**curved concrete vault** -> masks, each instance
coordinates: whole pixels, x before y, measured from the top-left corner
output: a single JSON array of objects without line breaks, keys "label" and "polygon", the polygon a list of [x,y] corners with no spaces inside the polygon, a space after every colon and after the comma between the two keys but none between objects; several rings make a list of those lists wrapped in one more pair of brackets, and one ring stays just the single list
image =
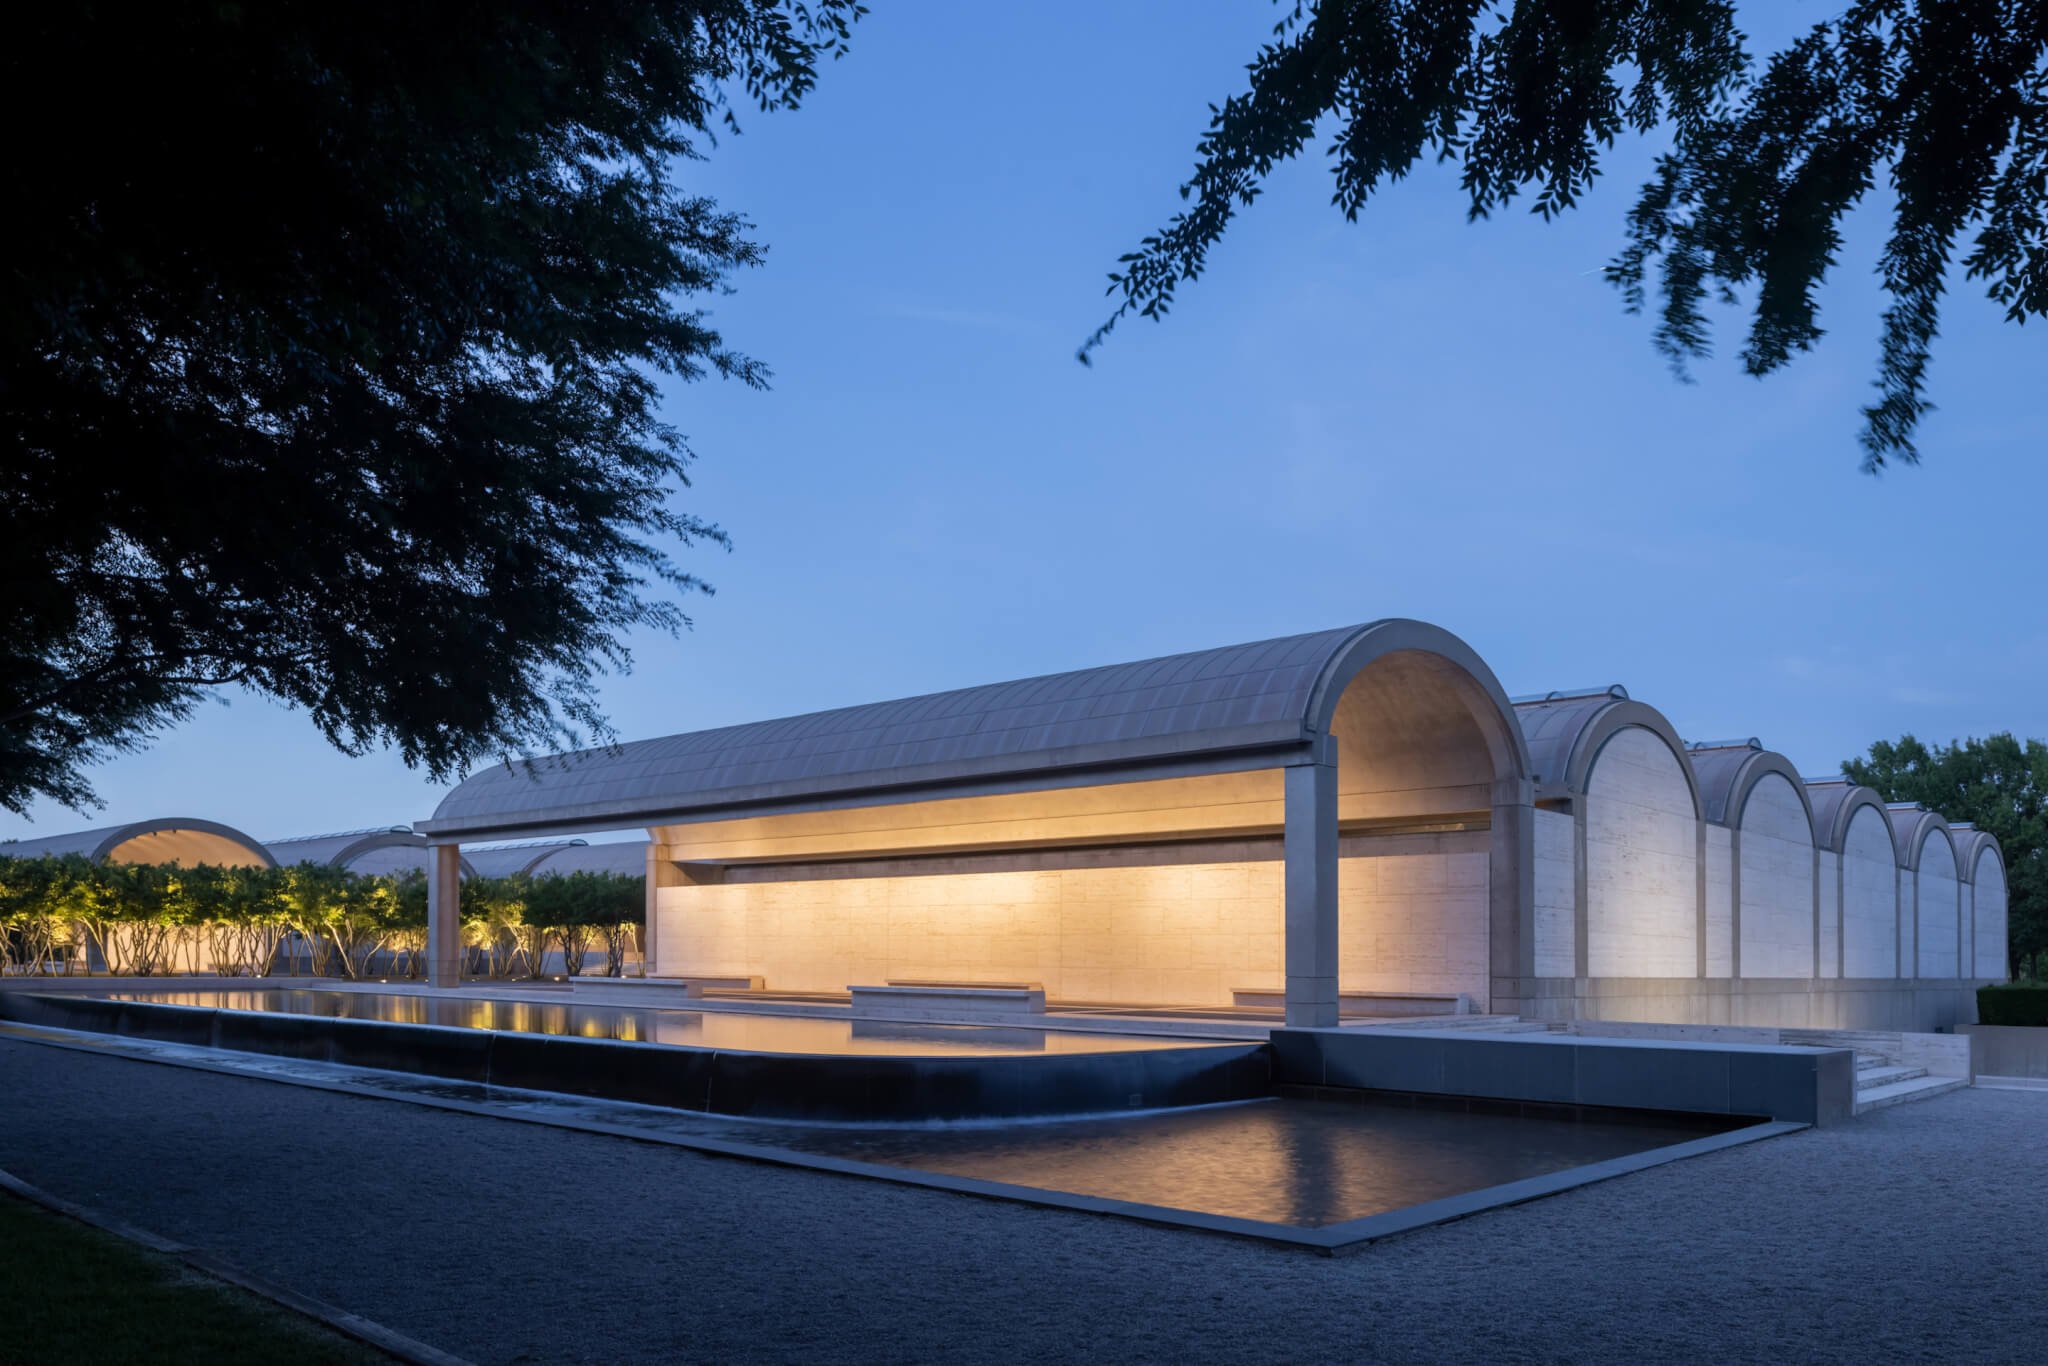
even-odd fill
[{"label": "curved concrete vault", "polygon": [[453,893],[462,843],[645,828],[649,955],[657,973],[765,977],[771,986],[815,992],[892,979],[1042,982],[1055,1000],[1132,1005],[1227,1005],[1247,992],[1283,995],[1291,1022],[1333,1024],[1351,1000],[1466,1001],[1471,1007],[1539,1016],[1914,1028],[1954,1021],[1975,981],[2004,975],[2004,866],[1995,841],[1978,831],[1959,841],[1933,813],[1903,814],[1841,780],[1807,783],[1788,759],[1753,740],[1687,744],[1665,716],[1618,685],[1509,699],[1484,661],[1457,636],[1416,620],[1388,621],[658,739],[486,770],[458,786],[418,829],[435,848],[435,971],[453,974]]}]

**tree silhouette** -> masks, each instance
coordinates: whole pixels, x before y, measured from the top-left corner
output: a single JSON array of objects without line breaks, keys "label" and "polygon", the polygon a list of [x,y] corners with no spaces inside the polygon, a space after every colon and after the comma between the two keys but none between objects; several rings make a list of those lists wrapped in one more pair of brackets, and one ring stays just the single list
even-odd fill
[{"label": "tree silhouette", "polygon": [[1709,299],[1751,310],[1740,363],[1755,376],[1773,372],[1821,339],[1815,292],[1840,255],[1842,217],[1884,178],[1895,200],[1879,270],[1888,297],[1875,402],[1864,408],[1864,469],[1919,459],[1913,435],[1927,410],[1926,371],[1947,277],[1964,233],[1973,232],[1961,265],[2014,323],[2048,314],[2048,0],[1857,0],[1754,69],[1729,0],[1298,0],[1251,64],[1248,88],[1216,108],[1181,196],[1191,205],[1122,259],[1109,284],[1117,308],[1080,350],[1085,362],[1125,316],[1164,317],[1180,283],[1198,278],[1236,211],[1253,203],[1274,166],[1300,155],[1328,127],[1336,207],[1354,221],[1372,197],[1427,156],[1459,165],[1470,218],[1486,217],[1528,191],[1545,219],[1573,206],[1598,174],[1600,153],[1622,134],[1668,127],[1672,142],[1628,215],[1626,243],[1606,272],[1631,311],[1656,310],[1655,342],[1679,372],[1710,350]]},{"label": "tree silhouette", "polygon": [[20,813],[36,797],[92,804],[85,768],[184,717],[207,688],[235,683],[305,711],[330,741],[351,754],[386,745],[439,779],[475,762],[607,732],[591,691],[598,671],[627,666],[626,632],[686,625],[676,595],[705,587],[671,558],[679,548],[725,540],[717,526],[673,504],[692,452],[656,412],[658,375],[765,381],[764,367],[726,343],[698,302],[762,256],[742,219],[678,184],[677,170],[734,120],[727,93],[765,109],[793,106],[846,41],[854,0],[700,0],[561,6],[522,0],[370,7],[277,0],[246,6],[167,1],[147,6],[50,5],[16,16],[0,64],[11,151],[10,266],[0,285],[0,518],[0,805]]}]

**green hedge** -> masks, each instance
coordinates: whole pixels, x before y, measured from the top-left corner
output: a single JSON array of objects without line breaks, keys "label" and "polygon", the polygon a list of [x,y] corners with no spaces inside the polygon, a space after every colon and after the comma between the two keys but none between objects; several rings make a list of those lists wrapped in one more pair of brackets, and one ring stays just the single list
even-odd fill
[{"label": "green hedge", "polygon": [[1986,985],[1977,989],[1979,1022],[1988,1025],[2034,1026],[2048,1027],[2048,984],[2036,983]]}]

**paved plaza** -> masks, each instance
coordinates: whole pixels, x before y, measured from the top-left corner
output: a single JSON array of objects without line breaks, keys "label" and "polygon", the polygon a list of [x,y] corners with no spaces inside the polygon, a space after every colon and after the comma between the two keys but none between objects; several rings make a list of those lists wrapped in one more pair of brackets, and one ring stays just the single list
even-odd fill
[{"label": "paved plaza", "polygon": [[1658,1169],[1386,1242],[1340,1259],[1086,1215],[1018,1206],[158,1065],[0,1041],[0,1166],[54,1193],[229,1256],[244,1267],[476,1361],[1122,1361],[1127,1362],[1825,1360],[2033,1361],[2048,1333],[2037,1194],[2048,1187],[2048,1092],[1970,1091]]}]

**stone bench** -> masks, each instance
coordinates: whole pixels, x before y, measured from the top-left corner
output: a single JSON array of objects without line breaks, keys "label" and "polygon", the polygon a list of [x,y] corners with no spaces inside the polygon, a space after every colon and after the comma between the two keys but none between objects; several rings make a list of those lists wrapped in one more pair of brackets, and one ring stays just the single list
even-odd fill
[{"label": "stone bench", "polygon": [[681,987],[686,998],[698,998],[712,992],[726,993],[755,992],[763,989],[763,978],[759,976],[663,975],[644,980]]},{"label": "stone bench", "polygon": [[922,989],[1040,991],[1044,990],[1042,983],[1023,981],[999,981],[952,979],[887,979],[886,986]]},{"label": "stone bench", "polygon": [[891,980],[881,985],[850,985],[853,1015],[872,1018],[923,1019],[938,1014],[1044,1014],[1046,993],[1039,983],[982,984]]},{"label": "stone bench", "polygon": [[[1341,1017],[1401,1017],[1431,1015],[1461,1015],[1474,1013],[1471,998],[1464,993],[1406,993],[1341,991],[1339,1001]],[[1284,1008],[1285,993],[1283,988],[1237,988],[1232,991],[1233,1005],[1239,1007]]]}]

